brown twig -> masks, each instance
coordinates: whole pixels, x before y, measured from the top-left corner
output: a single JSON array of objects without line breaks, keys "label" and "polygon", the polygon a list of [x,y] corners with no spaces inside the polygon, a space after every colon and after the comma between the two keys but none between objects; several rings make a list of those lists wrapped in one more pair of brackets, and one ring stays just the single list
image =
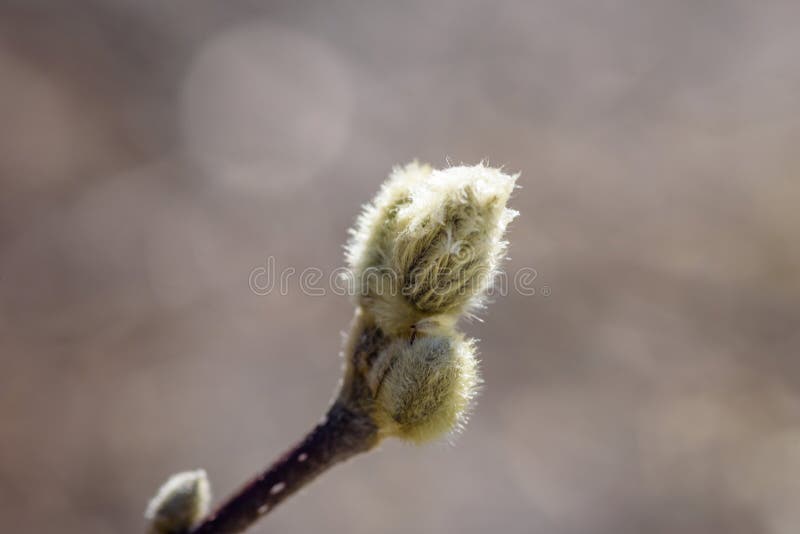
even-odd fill
[{"label": "brown twig", "polygon": [[230,534],[242,532],[286,498],[300,489],[332,466],[358,453],[367,451],[377,443],[377,429],[372,421],[337,402],[330,409],[324,421],[317,425],[302,441],[287,452],[269,468],[243,487],[217,510],[192,530],[189,534]]}]

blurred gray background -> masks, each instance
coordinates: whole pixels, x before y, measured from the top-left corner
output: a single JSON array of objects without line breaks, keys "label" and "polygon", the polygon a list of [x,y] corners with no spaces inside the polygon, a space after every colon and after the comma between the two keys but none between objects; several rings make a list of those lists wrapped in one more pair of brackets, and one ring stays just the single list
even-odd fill
[{"label": "blurred gray background", "polygon": [[228,494],[312,426],[328,404],[340,373],[340,333],[349,323],[353,306],[343,295],[308,296],[292,283],[285,294],[256,295],[248,288],[249,273],[272,256],[278,269],[316,267],[328,274],[341,264],[346,231],[393,165],[418,158],[438,166],[484,160],[522,174],[512,205],[522,213],[511,229],[509,273],[535,267],[537,294],[499,296],[480,322],[464,326],[480,340],[486,386],[468,429],[453,441],[420,448],[394,443],[337,468],[261,522],[252,532],[628,534],[649,533],[795,534],[800,525],[800,5],[795,2],[706,1],[332,2],[169,0],[1,1],[0,15],[0,531],[11,533],[141,533],[145,503],[170,472],[206,467],[218,498]]}]

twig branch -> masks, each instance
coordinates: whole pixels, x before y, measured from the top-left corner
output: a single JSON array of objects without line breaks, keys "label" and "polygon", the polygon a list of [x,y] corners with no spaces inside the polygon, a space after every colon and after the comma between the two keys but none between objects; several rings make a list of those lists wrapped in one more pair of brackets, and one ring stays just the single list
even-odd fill
[{"label": "twig branch", "polygon": [[263,516],[268,513],[283,500],[303,487],[332,466],[358,453],[368,451],[376,442],[377,429],[371,421],[337,403],[331,407],[325,420],[318,425],[299,443],[288,451],[273,465],[242,488],[216,511],[190,532],[190,534],[230,534],[242,532]]}]

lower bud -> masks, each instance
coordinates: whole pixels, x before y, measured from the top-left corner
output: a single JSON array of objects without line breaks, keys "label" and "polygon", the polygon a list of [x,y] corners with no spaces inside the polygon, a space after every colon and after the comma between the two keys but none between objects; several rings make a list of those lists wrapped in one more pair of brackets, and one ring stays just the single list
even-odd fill
[{"label": "lower bud", "polygon": [[420,443],[434,439],[459,428],[464,423],[479,381],[473,341],[464,339],[459,333],[448,336],[417,336],[414,340],[398,339],[390,343],[379,355],[374,370],[382,375],[369,378],[374,385],[375,405],[373,416],[381,434]]}]

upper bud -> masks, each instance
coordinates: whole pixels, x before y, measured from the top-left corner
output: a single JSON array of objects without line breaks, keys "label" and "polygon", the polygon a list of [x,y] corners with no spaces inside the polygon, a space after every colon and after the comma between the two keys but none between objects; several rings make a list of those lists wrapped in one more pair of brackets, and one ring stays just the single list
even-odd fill
[{"label": "upper bud", "polygon": [[347,255],[354,279],[356,292],[362,305],[371,311],[379,325],[389,333],[399,333],[426,319],[452,324],[466,311],[479,305],[494,276],[508,244],[503,239],[506,226],[518,213],[506,207],[517,177],[483,165],[454,167],[434,171],[430,166],[412,163],[402,168],[396,168],[375,199],[366,206],[352,233]]}]

